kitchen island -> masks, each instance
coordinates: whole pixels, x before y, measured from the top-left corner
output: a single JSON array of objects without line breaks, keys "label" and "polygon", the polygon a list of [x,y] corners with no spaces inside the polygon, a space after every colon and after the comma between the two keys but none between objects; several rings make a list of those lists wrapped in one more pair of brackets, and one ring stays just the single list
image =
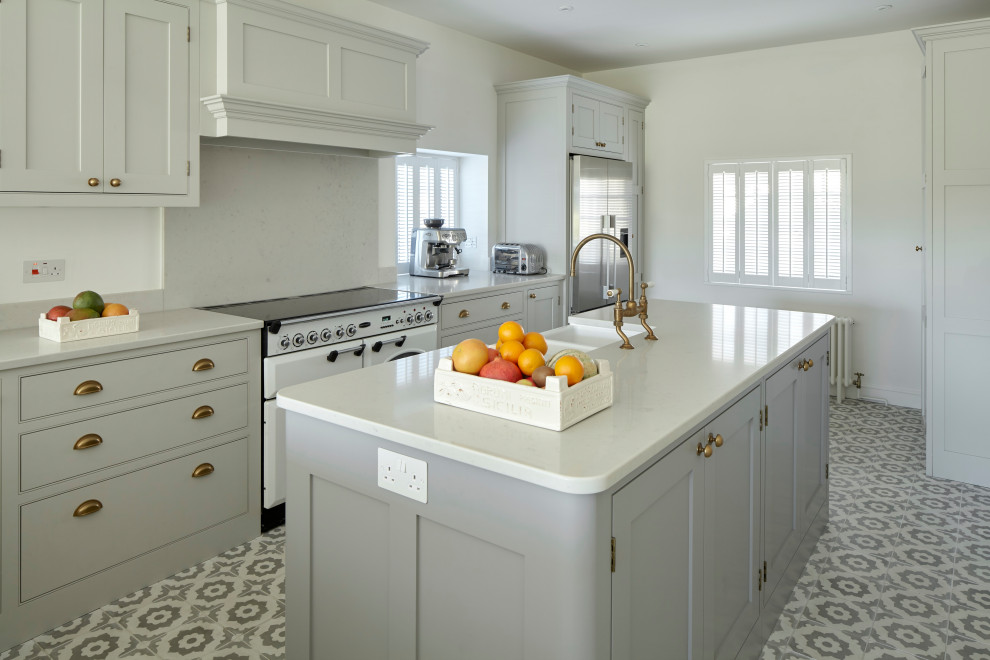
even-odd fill
[{"label": "kitchen island", "polygon": [[[776,620],[827,519],[827,345],[831,316],[799,312],[650,300],[650,320],[660,341],[631,336],[635,350],[620,351],[618,338],[590,354],[610,362],[615,379],[614,405],[560,433],[433,403],[433,373],[444,351],[284,389],[277,400],[288,412],[287,647],[288,658],[557,658],[599,660],[606,658],[754,657]],[[416,473],[415,500],[379,487],[382,449],[400,454],[391,465],[409,479]],[[603,311],[597,310],[571,322],[601,324]],[[573,341],[580,328],[563,328]]]}]

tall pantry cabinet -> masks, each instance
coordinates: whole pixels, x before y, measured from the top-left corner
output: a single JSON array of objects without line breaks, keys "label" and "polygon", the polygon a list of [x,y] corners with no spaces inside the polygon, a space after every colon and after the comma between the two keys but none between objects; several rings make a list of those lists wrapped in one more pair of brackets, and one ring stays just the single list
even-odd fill
[{"label": "tall pantry cabinet", "polygon": [[990,277],[990,259],[986,256],[990,239],[990,99],[990,19],[929,27],[915,31],[926,57],[926,207],[925,211],[926,269],[925,378],[927,453],[927,474],[990,487],[990,444],[985,442],[982,424],[986,390],[985,375],[990,368],[990,300],[985,291]]}]

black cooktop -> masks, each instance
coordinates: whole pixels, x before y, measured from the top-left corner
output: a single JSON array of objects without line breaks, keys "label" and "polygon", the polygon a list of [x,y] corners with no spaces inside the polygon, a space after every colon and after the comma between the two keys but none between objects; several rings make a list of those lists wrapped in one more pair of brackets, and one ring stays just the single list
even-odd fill
[{"label": "black cooktop", "polygon": [[352,289],[300,296],[205,307],[206,310],[269,322],[326,315],[331,316],[361,309],[396,303],[401,303],[437,297],[431,294],[418,293],[370,287],[361,287]]}]

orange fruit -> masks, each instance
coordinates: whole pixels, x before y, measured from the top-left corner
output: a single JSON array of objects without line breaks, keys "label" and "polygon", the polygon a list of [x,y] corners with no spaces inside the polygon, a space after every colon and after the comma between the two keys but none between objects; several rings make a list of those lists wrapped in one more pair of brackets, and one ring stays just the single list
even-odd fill
[{"label": "orange fruit", "polygon": [[583,379],[584,373],[584,369],[580,360],[576,357],[567,355],[560,358],[556,361],[554,368],[554,374],[557,376],[567,376],[567,381],[569,387],[577,384]]},{"label": "orange fruit", "polygon": [[518,357],[517,364],[521,372],[526,376],[530,376],[536,368],[545,365],[545,360],[543,355],[537,348],[526,348]]},{"label": "orange fruit", "polygon": [[117,303],[109,303],[105,305],[102,314],[103,317],[115,316],[128,315],[129,311],[125,305]]},{"label": "orange fruit", "polygon": [[522,342],[525,335],[523,328],[518,322],[512,321],[506,321],[499,328],[498,334],[499,338],[502,342],[513,341]]},{"label": "orange fruit", "polygon": [[537,349],[540,353],[545,355],[548,349],[548,347],[545,339],[539,332],[530,332],[525,334],[522,343],[528,349]]},{"label": "orange fruit", "polygon": [[524,346],[518,341],[511,340],[503,342],[500,349],[500,354],[503,359],[513,363],[517,363],[518,358],[525,350]]}]

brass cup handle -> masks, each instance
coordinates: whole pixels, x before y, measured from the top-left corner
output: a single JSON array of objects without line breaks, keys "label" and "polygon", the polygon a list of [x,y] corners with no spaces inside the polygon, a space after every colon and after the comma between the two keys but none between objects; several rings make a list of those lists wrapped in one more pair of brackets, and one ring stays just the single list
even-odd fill
[{"label": "brass cup handle", "polygon": [[75,395],[86,395],[101,392],[103,388],[102,384],[95,380],[88,380],[79,384],[75,389],[73,393]]},{"label": "brass cup handle", "polygon": [[83,450],[97,446],[103,443],[103,438],[99,435],[94,433],[90,433],[79,438],[73,445],[73,450]]},{"label": "brass cup handle", "polygon": [[696,452],[699,456],[703,454],[706,459],[712,456],[713,450],[711,444],[704,445],[699,441]]},{"label": "brass cup handle", "polygon": [[110,180],[110,185],[115,188],[120,187],[122,182],[119,178],[114,178]]},{"label": "brass cup handle", "polygon": [[467,309],[463,309],[459,312],[458,317],[461,318],[466,318],[470,316],[469,312]]},{"label": "brass cup handle", "polygon": [[215,367],[215,363],[211,359],[207,358],[203,358],[196,361],[192,367],[192,371],[195,372],[204,371],[212,369]]},{"label": "brass cup handle", "polygon": [[74,517],[84,517],[95,513],[99,511],[103,508],[103,504],[99,500],[91,499],[80,504],[75,510],[73,514]]},{"label": "brass cup handle", "polygon": [[100,180],[95,177],[91,177],[93,178],[89,178],[87,182],[90,187],[95,187],[99,186],[100,182]]},{"label": "brass cup handle", "polygon": [[196,467],[192,473],[191,477],[196,478],[203,477],[213,473],[215,469],[213,465],[209,463],[203,463]]},{"label": "brass cup handle", "polygon": [[208,405],[204,405],[197,408],[192,414],[192,419],[196,420],[211,417],[214,413],[214,409]]},{"label": "brass cup handle", "polygon": [[501,309],[506,310],[510,309],[510,303],[506,302],[503,302],[501,305]]},{"label": "brass cup handle", "polygon": [[534,299],[537,297],[535,293],[530,293],[529,296],[529,298]]},{"label": "brass cup handle", "polygon": [[708,444],[714,443],[714,447],[722,447],[724,443],[723,437],[719,434],[714,434],[709,433],[708,440]]}]

